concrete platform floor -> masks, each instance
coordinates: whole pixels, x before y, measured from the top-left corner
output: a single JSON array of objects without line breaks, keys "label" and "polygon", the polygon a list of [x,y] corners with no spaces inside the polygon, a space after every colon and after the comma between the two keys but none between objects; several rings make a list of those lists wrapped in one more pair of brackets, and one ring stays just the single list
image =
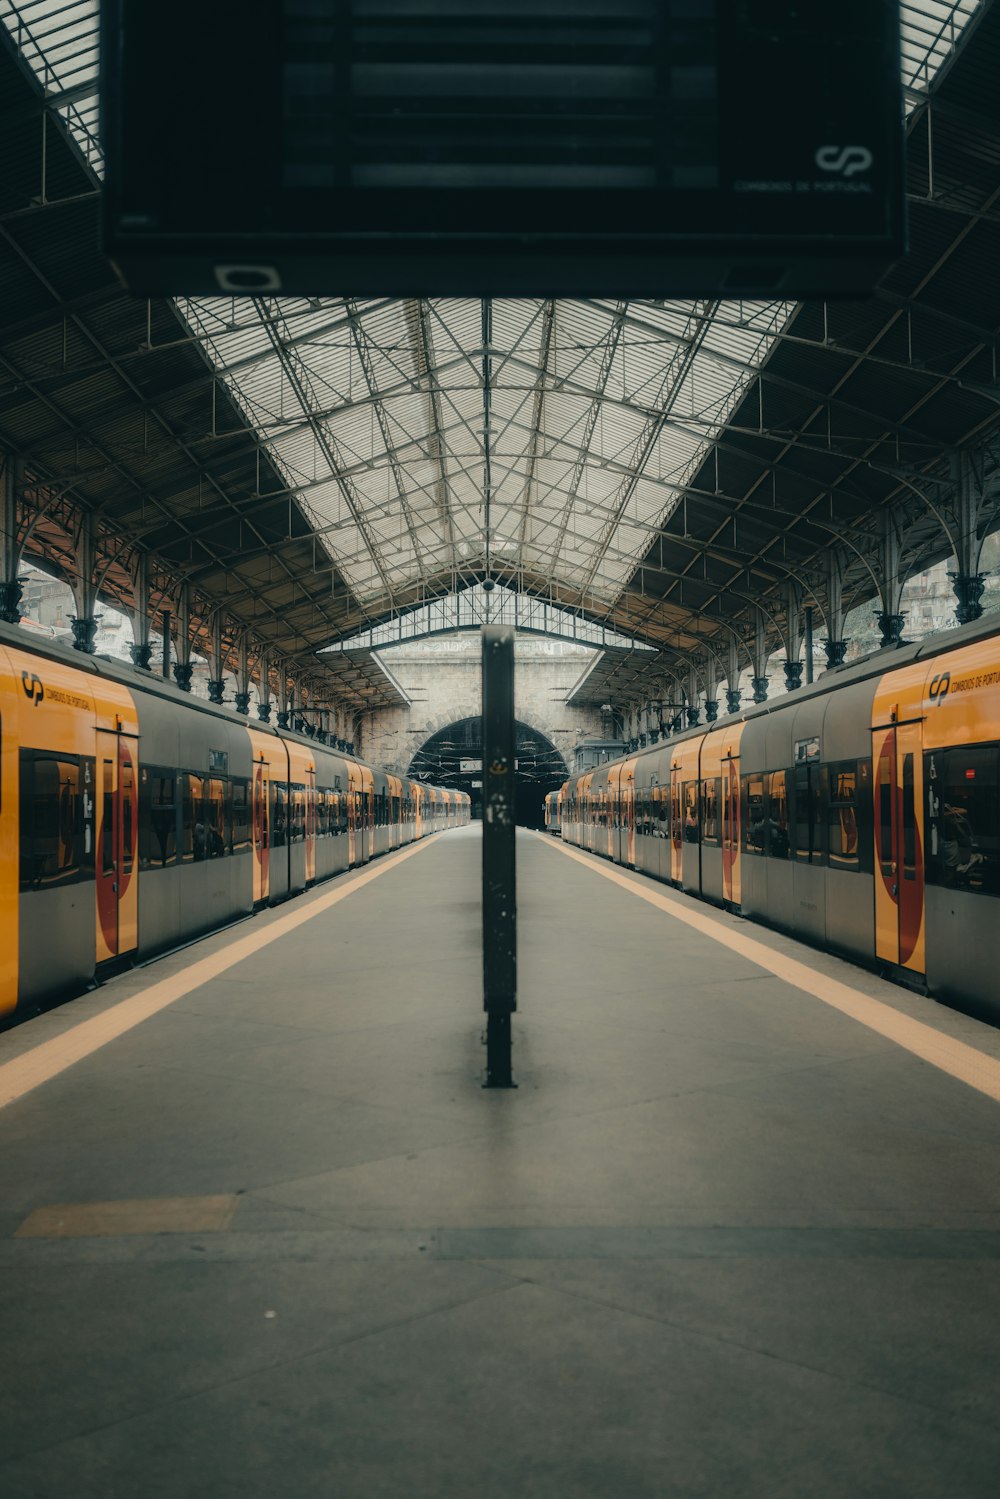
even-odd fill
[{"label": "concrete platform floor", "polygon": [[[635,896],[639,875],[619,886],[530,833],[519,837],[521,1009],[515,1021],[516,1092],[481,1091],[478,829],[441,834],[328,909],[329,886],[0,1037],[0,1064],[26,1058],[205,955],[220,959],[248,934],[286,933],[0,1111],[0,1491],[7,1499],[310,1496],[341,1499],[598,1499],[996,1496],[1000,1487],[1000,1110],[993,1100]],[[739,929],[980,1050],[995,1065],[1000,1034],[719,913],[718,931]],[[706,909],[662,889],[679,910]]]}]

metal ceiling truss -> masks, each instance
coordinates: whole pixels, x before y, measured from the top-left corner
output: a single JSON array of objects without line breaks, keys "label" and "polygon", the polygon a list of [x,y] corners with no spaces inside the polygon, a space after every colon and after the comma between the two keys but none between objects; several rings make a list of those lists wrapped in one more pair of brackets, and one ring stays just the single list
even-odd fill
[{"label": "metal ceiling truss", "polygon": [[[886,515],[906,532],[897,573],[960,546],[970,567],[969,520],[956,500],[955,452],[982,451],[973,522],[982,531],[997,514],[992,443],[1000,426],[995,275],[1000,140],[988,82],[1000,42],[995,6],[971,0],[909,0],[902,5],[904,84],[908,92],[913,253],[864,304],[669,301],[273,298],[134,303],[118,291],[95,247],[100,158],[95,102],[95,0],[0,0],[20,61],[0,55],[10,101],[0,135],[18,189],[0,193],[0,304],[18,311],[0,330],[0,438],[105,529],[146,554],[157,576],[198,589],[200,614],[232,653],[248,633],[288,672],[369,701],[374,685],[330,676],[347,653],[314,653],[489,578],[658,648],[661,672],[682,672],[702,652],[711,673],[736,639],[746,653],[781,636],[790,583],[833,621],[843,600],[887,597]],[[842,576],[830,583],[831,539],[843,550]],[[52,528],[53,562],[69,557]],[[957,76],[969,56],[980,71]],[[233,621],[220,637],[219,609]]]}]

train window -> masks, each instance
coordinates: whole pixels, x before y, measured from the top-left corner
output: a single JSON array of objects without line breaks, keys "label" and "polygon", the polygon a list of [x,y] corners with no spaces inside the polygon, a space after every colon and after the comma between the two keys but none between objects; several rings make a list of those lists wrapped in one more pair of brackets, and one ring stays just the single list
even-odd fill
[{"label": "train window", "polygon": [[183,862],[198,861],[205,859],[207,850],[203,805],[204,799],[204,785],[202,776],[188,773],[181,776],[182,808],[182,830],[181,857]]},{"label": "train window", "polygon": [[248,792],[249,788],[246,778],[236,777],[231,782],[232,851],[237,853],[250,845],[250,809]]},{"label": "train window", "polygon": [[974,893],[1000,895],[1000,746],[989,745],[959,746],[930,754],[925,759],[925,782],[927,789],[928,830],[927,882]]},{"label": "train window", "polygon": [[832,868],[855,871],[860,868],[860,849],[858,803],[858,779],[856,761],[833,764],[829,769],[829,804],[828,821],[829,863]]},{"label": "train window", "polygon": [[798,766],[794,772],[794,801],[795,857],[800,863],[825,864],[826,846],[826,802],[827,768],[816,765]]},{"label": "train window", "polygon": [[222,778],[211,777],[204,780],[203,825],[204,856],[208,858],[220,857],[225,853],[228,844],[225,811],[225,784]]},{"label": "train window", "polygon": [[790,851],[787,773],[783,770],[769,773],[768,786],[767,814],[764,822],[763,833],[766,853],[769,857],[787,859]]},{"label": "train window", "polygon": [[113,873],[115,863],[114,836],[115,814],[114,773],[113,762],[105,760],[102,764],[102,781],[103,807],[101,841],[101,873],[107,875]]},{"label": "train window", "polygon": [[682,837],[681,794],[680,784],[677,777],[672,777],[671,786],[671,818],[672,846],[679,850],[681,846]]},{"label": "train window", "polygon": [[743,816],[743,850],[752,854],[764,854],[766,850],[766,821],[765,778],[762,773],[755,773],[742,778]]},{"label": "train window", "polygon": [[668,822],[669,800],[669,788],[665,785],[659,787],[656,793],[658,800],[658,833],[661,838],[666,838],[669,834]]},{"label": "train window", "polygon": [[857,799],[856,808],[858,825],[859,863],[861,871],[871,874],[874,868],[873,827],[872,770],[871,762],[868,758],[857,761]]},{"label": "train window", "polygon": [[717,846],[720,841],[720,820],[721,782],[717,777],[702,781],[702,842]]},{"label": "train window", "polygon": [[295,784],[290,787],[289,801],[290,821],[289,841],[296,842],[302,841],[305,836],[305,788],[303,784]]},{"label": "train window", "polygon": [[135,854],[135,836],[133,807],[134,803],[134,771],[131,764],[122,764],[120,768],[121,786],[122,840],[122,873],[126,875],[132,873]]},{"label": "train window", "polygon": [[903,866],[903,878],[913,882],[916,878],[916,823],[914,781],[914,753],[906,753],[903,757],[902,800]]},{"label": "train window", "polygon": [[880,756],[878,763],[878,814],[880,863],[881,873],[886,876],[892,876],[895,872],[892,819],[892,807],[894,787],[893,762],[890,752],[887,748]]},{"label": "train window", "polygon": [[28,750],[20,754],[20,886],[22,890],[36,890],[68,883],[82,876],[85,871],[80,867],[87,862],[82,844],[84,799],[81,795],[81,769],[79,759],[71,756],[54,757]]},{"label": "train window", "polygon": [[284,847],[286,839],[287,807],[287,794],[284,784],[279,782],[271,782],[272,801],[271,812],[271,841],[272,847]]},{"label": "train window", "polygon": [[808,767],[802,766],[793,771],[793,823],[794,831],[793,846],[796,859],[802,862],[809,862],[810,848],[810,827],[809,816],[810,804]]},{"label": "train window", "polygon": [[699,842],[699,819],[698,814],[699,782],[693,781],[684,784],[684,810],[683,837],[685,842]]},{"label": "train window", "polygon": [[151,766],[142,768],[139,791],[139,860],[141,869],[164,867],[173,863],[176,856],[176,830],[175,773],[172,769]]}]

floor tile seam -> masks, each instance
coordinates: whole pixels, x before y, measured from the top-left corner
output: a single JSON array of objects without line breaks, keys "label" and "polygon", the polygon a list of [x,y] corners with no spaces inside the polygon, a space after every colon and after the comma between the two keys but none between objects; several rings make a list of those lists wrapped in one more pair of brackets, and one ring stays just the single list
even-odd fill
[{"label": "floor tile seam", "polygon": [[[996,1421],[987,1423],[916,1397],[903,1394],[866,1380],[857,1379],[716,1333],[708,1332],[646,1310],[623,1306],[613,1300],[590,1293],[580,1288],[557,1285],[544,1279],[535,1279],[520,1272],[522,1282],[550,1292],[653,1323],[712,1345],[735,1349],[752,1357],[758,1358],[823,1379],[852,1390],[860,1390],[885,1397],[905,1406],[930,1412],[960,1427],[971,1426],[975,1432],[981,1431],[997,1438]],[[498,1262],[487,1259],[463,1262],[494,1267]],[[615,1263],[609,1259],[600,1263]]]},{"label": "floor tile seam", "polygon": [[[147,1271],[165,1266],[226,1267],[402,1263],[447,1265],[480,1264],[492,1267],[541,1260],[550,1265],[603,1265],[735,1267],[744,1266],[877,1266],[887,1271],[904,1267],[934,1268],[947,1277],[957,1266],[995,1282],[996,1254],[949,1254],[943,1249],[920,1255],[897,1253],[869,1255],[844,1251],[827,1255],[779,1255],[749,1246],[745,1252],[689,1252],[672,1246],[637,1254],[626,1251],[541,1256],[528,1248],[506,1256],[480,1252],[459,1253],[441,1248],[439,1242],[456,1233],[482,1234],[491,1230],[439,1224],[433,1227],[323,1223],[311,1212],[307,1224],[266,1227],[258,1224],[241,1230],[129,1234],[0,1240],[0,1264],[11,1267]],[[987,1236],[994,1241],[1000,1234],[1000,1226],[940,1230],[917,1225],[857,1230],[863,1234],[944,1233],[950,1237]],[[406,1241],[386,1251],[359,1242],[331,1255],[307,1252],[340,1237],[357,1240],[395,1238]],[[742,1227],[740,1233],[782,1233],[780,1226]],[[287,1254],[252,1253],[282,1241]],[[571,1228],[557,1227],[555,1232],[593,1233],[593,1225]],[[832,1226],[812,1225],[792,1231],[823,1234]],[[598,1230],[632,1231],[632,1225],[598,1225]],[[517,1231],[535,1234],[553,1230],[529,1226]],[[679,1232],[701,1233],[698,1225],[681,1225]],[[236,1254],[214,1253],[228,1245],[240,1249]],[[206,1249],[206,1258],[190,1257]],[[165,1252],[153,1256],[151,1247]],[[40,1249],[51,1251],[39,1259]]]},{"label": "floor tile seam", "polygon": [[[494,1139],[493,1131],[485,1131],[466,1139],[445,1141],[421,1147],[418,1151],[394,1151],[382,1156],[373,1157],[357,1162],[347,1163],[304,1175],[259,1183],[256,1187],[247,1190],[258,1194],[263,1191],[273,1191],[287,1185],[305,1184],[345,1172],[361,1170],[395,1160],[404,1160],[415,1153],[418,1157],[428,1153],[462,1147],[480,1140]],[[274,1199],[262,1199],[270,1202],[275,1206],[289,1206]]]},{"label": "floor tile seam", "polygon": [[[813,950],[798,946],[804,956],[778,951],[755,936],[745,935],[724,921],[705,903],[689,897],[683,902],[669,898],[646,877],[632,877],[580,850],[559,845],[559,852],[603,879],[638,896],[645,904],[675,918],[710,941],[717,941],[747,962],[774,974],[779,981],[869,1030],[887,1037],[903,1052],[934,1067],[964,1085],[1000,1103],[1000,1056],[910,1013],[901,1004],[898,994],[878,998],[852,982],[857,966],[840,959],[834,960],[850,977],[841,978],[809,961]],[[798,971],[782,973],[771,967],[772,961]],[[982,1027],[992,1045],[993,1028]],[[760,955],[740,950],[744,948],[759,949]]]},{"label": "floor tile seam", "polygon": [[258,1088],[263,1092],[282,1093],[293,1090],[297,1096],[302,1094],[386,1113],[397,1113],[409,1118],[419,1118],[446,1124],[455,1123],[451,1116],[430,1111],[405,1108],[362,1098],[352,1094],[339,1093],[333,1089],[303,1084],[296,1080],[283,1084],[263,1078],[249,1077],[240,1073],[215,1071],[208,1067],[175,1061],[134,1064],[133,1071],[155,1072],[162,1075],[177,1074],[187,1077],[207,1078],[217,1081]]},{"label": "floor tile seam", "polygon": [[[617,1103],[603,1105],[567,1113],[560,1112],[537,1117],[520,1123],[509,1123],[507,1130],[508,1135],[537,1130],[547,1125],[596,1118],[673,1099],[693,1097],[703,1093],[714,1093],[737,1087],[741,1084],[730,1079],[716,1084],[700,1084],[690,1087],[675,1086],[654,1094]],[[872,1053],[861,1053],[856,1056],[832,1058],[798,1068],[781,1069],[776,1072],[767,1072],[741,1081],[747,1085],[806,1072],[817,1071],[844,1063],[869,1060]],[[432,1150],[448,1148],[448,1141],[439,1145],[424,1147]],[[518,1074],[515,1048],[515,1078]]]},{"label": "floor tile seam", "polygon": [[[347,1026],[332,1029],[328,1027],[278,1021],[255,1020],[238,1015],[217,1017],[217,1024],[229,1023],[252,1025],[273,1033],[287,1032],[290,1038],[297,1037],[330,1038],[357,1035],[372,1035],[403,1024],[427,1025],[423,1017],[412,1021],[394,1020]],[[188,1008],[182,1000],[171,1008],[179,1016],[189,1015],[198,1018],[213,1019],[209,1012]],[[163,1011],[162,1015],[167,1016],[171,1011]]]},{"label": "floor tile seam", "polygon": [[235,1375],[217,1380],[197,1389],[152,1402],[141,1410],[129,1413],[111,1421],[90,1427],[43,1446],[36,1447],[4,1462],[3,1466],[29,1460],[144,1419],[156,1413],[181,1406],[252,1379],[314,1360],[336,1351],[358,1346],[370,1338],[490,1299],[520,1288],[521,1282],[490,1264],[463,1261],[504,1279],[509,1283],[445,1303],[420,1313],[393,1319],[346,1338],[334,1341],[306,1352],[271,1361]]}]

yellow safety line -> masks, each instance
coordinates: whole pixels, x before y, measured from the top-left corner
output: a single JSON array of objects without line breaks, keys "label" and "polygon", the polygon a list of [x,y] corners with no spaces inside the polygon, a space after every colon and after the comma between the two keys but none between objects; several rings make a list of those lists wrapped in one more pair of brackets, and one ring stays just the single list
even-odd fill
[{"label": "yellow safety line", "polygon": [[405,849],[394,852],[335,889],[246,936],[236,939],[223,949],[190,964],[182,972],[155,983],[84,1022],[0,1066],[0,1108],[10,1104],[183,997],[330,908],[426,847],[431,838],[425,838]]},{"label": "yellow safety line", "polygon": [[783,981],[816,998],[995,1101],[1000,1103],[1000,1061],[847,985],[726,926],[722,921],[704,912],[690,909],[678,898],[671,899],[642,883],[644,876],[629,878],[592,854],[576,850],[549,835],[534,834],[549,845],[679,921],[728,948]]}]

